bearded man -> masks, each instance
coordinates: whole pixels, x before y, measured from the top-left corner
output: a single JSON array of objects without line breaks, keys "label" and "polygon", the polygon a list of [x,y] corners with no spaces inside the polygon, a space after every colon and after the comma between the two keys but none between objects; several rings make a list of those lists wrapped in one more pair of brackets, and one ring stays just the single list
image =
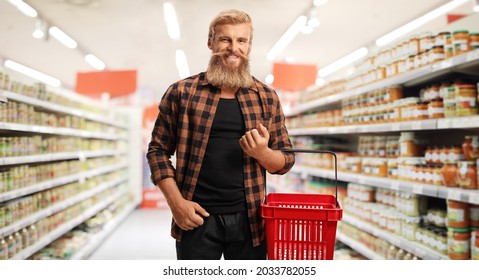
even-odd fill
[{"label": "bearded man", "polygon": [[[266,171],[272,174],[284,174],[292,168],[295,161],[294,154],[280,151],[292,147],[284,122],[285,119],[277,93],[250,74],[249,59],[252,43],[253,27],[250,15],[238,10],[227,10],[218,14],[210,24],[207,44],[212,53],[207,70],[172,84],[164,94],[159,105],[159,112],[148,148],[147,157],[151,172],[151,180],[164,194],[173,217],[171,234],[176,240],[177,258],[182,260],[201,259],[266,259],[264,224],[260,215],[260,204],[265,196],[266,180]],[[176,165],[171,164],[172,155],[176,155]]]}]

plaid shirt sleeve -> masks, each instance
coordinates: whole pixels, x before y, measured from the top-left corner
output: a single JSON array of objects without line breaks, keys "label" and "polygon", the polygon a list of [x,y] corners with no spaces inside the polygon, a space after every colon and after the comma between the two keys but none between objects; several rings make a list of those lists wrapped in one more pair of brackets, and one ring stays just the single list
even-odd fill
[{"label": "plaid shirt sleeve", "polygon": [[175,170],[170,159],[175,152],[176,142],[175,132],[178,119],[178,91],[177,84],[172,84],[168,89],[163,96],[159,106],[159,111],[161,112],[156,120],[154,127],[152,131],[151,140],[148,147],[147,158],[151,172],[151,179],[154,184],[158,186],[158,182],[166,178],[175,178]]}]

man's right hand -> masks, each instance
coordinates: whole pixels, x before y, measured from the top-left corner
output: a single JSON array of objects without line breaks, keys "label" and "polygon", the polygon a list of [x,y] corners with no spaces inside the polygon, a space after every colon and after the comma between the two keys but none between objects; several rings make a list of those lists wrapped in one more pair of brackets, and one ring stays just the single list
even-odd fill
[{"label": "man's right hand", "polygon": [[170,204],[170,208],[172,212],[173,218],[179,227],[184,230],[191,230],[203,224],[204,222],[204,217],[208,217],[209,213],[196,202],[189,201],[183,198],[181,198]]}]

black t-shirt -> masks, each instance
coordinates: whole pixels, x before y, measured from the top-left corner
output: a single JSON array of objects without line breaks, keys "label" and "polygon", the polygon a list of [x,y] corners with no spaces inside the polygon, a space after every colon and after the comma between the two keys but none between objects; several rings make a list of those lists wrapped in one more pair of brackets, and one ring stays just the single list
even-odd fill
[{"label": "black t-shirt", "polygon": [[200,172],[193,199],[209,212],[213,214],[222,214],[239,212],[246,210],[243,180],[243,152],[239,144],[239,139],[245,134],[245,127],[243,118],[239,104],[236,98],[232,99],[225,99],[221,98],[219,102],[213,122],[204,158]]}]

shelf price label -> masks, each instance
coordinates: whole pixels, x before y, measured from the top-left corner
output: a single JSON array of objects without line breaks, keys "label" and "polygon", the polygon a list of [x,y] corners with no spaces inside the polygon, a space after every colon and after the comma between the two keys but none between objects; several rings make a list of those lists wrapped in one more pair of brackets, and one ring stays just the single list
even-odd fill
[{"label": "shelf price label", "polygon": [[412,130],[422,130],[422,122],[420,121],[416,121],[412,122]]},{"label": "shelf price label", "polygon": [[466,61],[471,61],[479,59],[479,50],[476,50],[469,52],[467,55]]},{"label": "shelf price label", "polygon": [[412,189],[413,191],[413,193],[419,194],[423,194],[423,186],[418,184],[414,184]]},{"label": "shelf price label", "polygon": [[453,200],[460,201],[461,199],[461,191],[457,190],[449,190],[447,196],[448,199]]},{"label": "shelf price label", "polygon": [[479,194],[477,193],[473,194],[470,194],[469,197],[469,203],[474,204],[479,204]]},{"label": "shelf price label", "polygon": [[392,182],[391,183],[391,189],[394,190],[398,191],[399,189],[399,185],[400,185],[398,181],[394,181]]},{"label": "shelf price label", "polygon": [[8,100],[4,91],[0,89],[0,102],[7,103],[8,101]]}]

